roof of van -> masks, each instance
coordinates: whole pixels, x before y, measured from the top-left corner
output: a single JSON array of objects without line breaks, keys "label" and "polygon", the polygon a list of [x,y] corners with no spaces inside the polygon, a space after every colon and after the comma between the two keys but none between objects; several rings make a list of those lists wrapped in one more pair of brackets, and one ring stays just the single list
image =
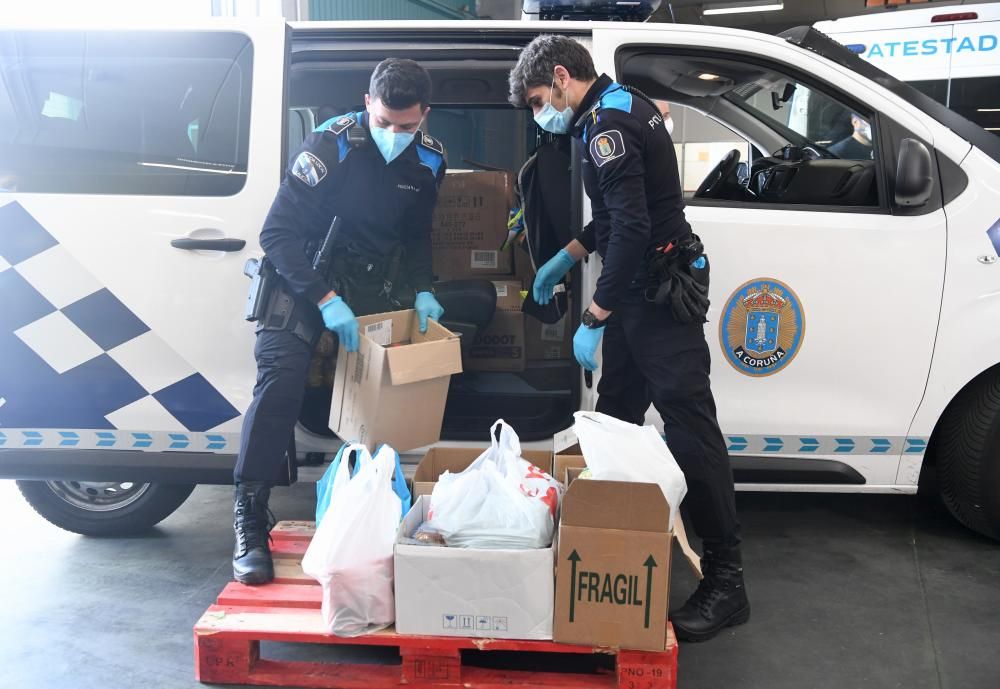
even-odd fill
[{"label": "roof of van", "polygon": [[856,16],[817,22],[813,26],[824,33],[831,35],[850,32],[923,27],[932,25],[932,18],[938,15],[961,14],[973,12],[979,16],[977,20],[963,20],[962,23],[990,21],[1000,20],[1000,4],[992,3],[937,6],[925,8],[875,12]]}]

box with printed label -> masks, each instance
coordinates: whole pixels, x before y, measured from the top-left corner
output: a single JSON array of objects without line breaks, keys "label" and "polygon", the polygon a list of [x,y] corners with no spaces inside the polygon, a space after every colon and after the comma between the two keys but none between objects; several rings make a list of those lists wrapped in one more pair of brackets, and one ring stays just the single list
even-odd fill
[{"label": "box with printed label", "polygon": [[520,312],[497,311],[488,327],[483,331],[478,333],[470,346],[466,350],[464,360],[465,369],[471,371],[495,371],[518,372],[525,370],[526,361],[524,343],[524,315]]},{"label": "box with printed label", "polygon": [[528,361],[549,360],[565,360],[572,357],[572,334],[568,322],[568,314],[556,323],[552,324],[543,323],[532,317],[526,317],[525,332],[525,341],[526,353]]},{"label": "box with printed label", "polygon": [[516,280],[494,280],[493,284],[495,288],[497,297],[496,312],[521,312],[522,308],[523,300],[521,296],[521,282]]},{"label": "box with printed label", "polygon": [[548,640],[552,639],[553,609],[553,548],[517,550],[492,550],[414,545],[403,542],[428,516],[430,497],[420,496],[404,519],[398,531],[394,557],[396,610],[396,632],[409,635],[453,636],[511,639]]},{"label": "box with printed label", "polygon": [[459,338],[435,321],[429,320],[426,333],[420,333],[418,318],[413,310],[358,317],[360,334],[358,351],[348,353],[342,345],[339,351],[332,396],[329,427],[344,440],[361,442],[373,450],[377,444],[387,443],[399,452],[439,441],[447,393],[451,375],[462,371]]},{"label": "box with printed label", "polygon": [[[554,638],[556,642],[657,651],[665,648],[673,532],[670,526],[670,509],[660,487],[655,484],[573,479],[563,499],[558,538]],[[581,469],[570,469],[571,474]]]},{"label": "box with printed label", "polygon": [[[485,447],[434,447],[427,452],[418,464],[413,477],[413,496],[430,495],[440,476],[446,472],[459,473],[468,468],[486,449]],[[547,473],[559,479],[553,472],[553,453],[546,450],[522,450],[521,457]]]},{"label": "box with printed label", "polygon": [[476,277],[484,275],[511,275],[513,271],[512,249],[502,247],[507,237],[507,224],[512,195],[512,176],[505,172],[483,171],[447,173],[440,188],[433,218],[432,241],[434,271],[440,279]]}]

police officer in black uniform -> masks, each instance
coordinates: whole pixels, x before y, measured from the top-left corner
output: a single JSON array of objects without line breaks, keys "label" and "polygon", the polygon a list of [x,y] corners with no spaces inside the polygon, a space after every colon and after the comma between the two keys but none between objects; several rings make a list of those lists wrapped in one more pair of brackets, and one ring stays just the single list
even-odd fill
[{"label": "police officer in black uniform", "polygon": [[597,74],[587,49],[567,36],[540,36],[525,48],[510,76],[511,103],[532,108],[538,126],[555,134],[569,134],[582,140],[584,186],[592,203],[593,221],[584,232],[538,270],[532,289],[535,300],[543,304],[552,298],[553,289],[579,259],[596,250],[604,260],[594,297],[574,338],[574,353],[581,366],[597,370],[596,351],[603,338],[603,368],[596,410],[635,424],[642,424],[651,402],[662,416],[667,443],[685,475],[689,490],[684,505],[696,532],[703,540],[703,580],[684,606],[669,615],[680,639],[705,640],[727,627],[748,621],[750,609],[743,582],[739,523],[736,515],[732,473],[709,382],[710,356],[703,330],[708,304],[708,261],[684,216],[682,194],[673,144],[656,106],[641,94]]},{"label": "police officer in black uniform", "polygon": [[[358,349],[359,327],[355,316],[413,307],[425,332],[428,319],[439,320],[444,312],[432,289],[431,223],[438,190],[446,168],[443,145],[418,129],[429,110],[431,83],[428,73],[413,60],[388,59],[378,64],[371,77],[365,111],[340,115],[325,121],[310,134],[294,159],[267,216],[260,237],[260,244],[279,275],[277,291],[268,298],[273,308],[259,320],[255,351],[258,373],[252,401],[245,415],[240,450],[235,470],[235,520],[234,579],[245,584],[262,584],[274,578],[268,539],[273,520],[268,507],[269,491],[283,466],[304,395],[306,374],[316,344],[325,327],[334,332],[348,352]],[[332,265],[327,275],[314,268],[313,257],[325,240],[332,243]],[[336,230],[330,231],[332,218],[340,219]]]}]

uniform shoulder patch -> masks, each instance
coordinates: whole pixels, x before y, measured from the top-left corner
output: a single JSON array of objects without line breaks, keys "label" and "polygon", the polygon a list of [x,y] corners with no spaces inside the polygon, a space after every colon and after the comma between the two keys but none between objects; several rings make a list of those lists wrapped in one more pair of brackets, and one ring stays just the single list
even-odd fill
[{"label": "uniform shoulder patch", "polygon": [[352,115],[344,115],[330,119],[329,121],[326,130],[338,136],[356,123],[356,118]]},{"label": "uniform shoulder patch", "polygon": [[594,135],[589,144],[589,152],[592,160],[597,167],[601,167],[613,160],[624,156],[626,152],[622,135],[619,130],[607,130]]},{"label": "uniform shoulder patch", "polygon": [[420,132],[417,138],[419,144],[424,147],[443,156],[445,150],[443,144],[438,140],[426,133]]},{"label": "uniform shoulder patch", "polygon": [[326,176],[328,171],[326,165],[315,155],[307,151],[303,151],[298,155],[293,164],[291,170],[292,174],[311,187],[317,186]]}]

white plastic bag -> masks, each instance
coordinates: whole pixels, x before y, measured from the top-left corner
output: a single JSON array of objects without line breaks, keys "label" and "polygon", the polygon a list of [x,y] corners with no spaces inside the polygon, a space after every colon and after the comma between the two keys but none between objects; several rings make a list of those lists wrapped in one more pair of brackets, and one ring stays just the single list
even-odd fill
[{"label": "white plastic bag", "polygon": [[392,477],[395,466],[395,452],[387,446],[380,447],[374,459],[363,445],[352,445],[345,454],[357,450],[360,467],[354,476],[350,476],[349,461],[342,461],[334,479],[329,510],[317,529],[302,561],[302,570],[322,584],[322,611],[324,622],[333,634],[350,637],[375,632],[392,624],[395,619],[393,564],[393,550],[401,513],[401,501],[393,490]]},{"label": "white plastic bag", "polygon": [[[502,420],[498,420],[491,429],[491,446],[463,472],[456,474],[447,472],[440,477],[433,490],[427,527],[441,534],[449,546],[490,549],[527,549],[548,547],[552,541],[561,487],[556,480],[522,458],[519,440],[515,432]],[[498,441],[496,430],[500,428]]]},{"label": "white plastic bag", "polygon": [[598,412],[575,412],[576,422],[573,429],[580,443],[584,457],[594,479],[601,480],[654,483],[660,486],[671,509],[671,524],[676,524],[679,507],[687,491],[684,475],[659,432],[652,426],[638,426]]}]

